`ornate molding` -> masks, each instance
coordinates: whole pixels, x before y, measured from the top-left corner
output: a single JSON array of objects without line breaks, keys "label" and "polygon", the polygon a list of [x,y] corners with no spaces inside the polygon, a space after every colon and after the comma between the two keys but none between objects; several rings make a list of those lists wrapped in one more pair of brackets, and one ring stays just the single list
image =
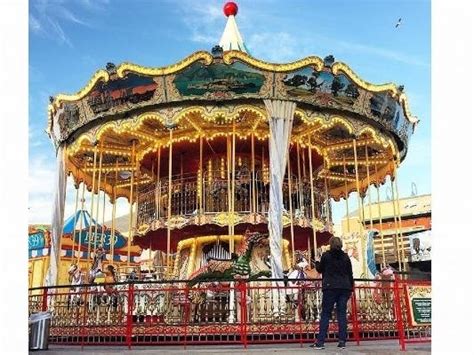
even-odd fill
[{"label": "ornate molding", "polygon": [[223,60],[225,64],[231,64],[237,60],[239,60],[243,62],[259,69],[275,72],[286,72],[296,70],[302,68],[306,66],[313,66],[316,70],[320,70],[324,67],[324,63],[322,59],[316,56],[311,56],[289,63],[271,63],[257,59],[251,56],[246,53],[239,51],[226,51],[223,56]]}]

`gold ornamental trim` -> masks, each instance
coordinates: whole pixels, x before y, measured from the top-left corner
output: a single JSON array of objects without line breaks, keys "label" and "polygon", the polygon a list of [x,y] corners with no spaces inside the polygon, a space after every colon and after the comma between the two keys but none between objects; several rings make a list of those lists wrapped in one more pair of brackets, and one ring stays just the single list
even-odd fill
[{"label": "gold ornamental trim", "polygon": [[174,64],[168,66],[160,67],[148,67],[142,66],[132,63],[127,62],[120,64],[117,70],[117,74],[119,78],[123,78],[127,74],[131,72],[151,76],[160,76],[172,74],[177,72],[198,61],[203,61],[207,65],[211,64],[213,60],[213,56],[209,53],[205,51],[199,51],[194,53],[180,61]]},{"label": "gold ornamental trim", "polygon": [[302,68],[306,66],[312,66],[318,71],[323,69],[324,63],[322,59],[316,56],[309,56],[299,60],[289,63],[272,63],[260,60],[253,57],[244,52],[238,51],[232,50],[234,51],[228,51],[223,53],[223,60],[225,64],[231,64],[237,60],[244,62],[259,69],[276,72],[286,72],[296,70]]},{"label": "gold ornamental trim", "polygon": [[235,225],[242,221],[242,217],[235,213],[234,213],[223,212],[218,214],[214,217],[213,221],[220,226],[226,226],[231,224],[231,223]]}]

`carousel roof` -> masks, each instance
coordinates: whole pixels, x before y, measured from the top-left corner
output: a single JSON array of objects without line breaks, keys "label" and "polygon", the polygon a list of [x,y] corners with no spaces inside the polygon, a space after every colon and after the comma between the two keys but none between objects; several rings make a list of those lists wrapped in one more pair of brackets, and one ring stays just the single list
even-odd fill
[{"label": "carousel roof", "polygon": [[[198,141],[202,136],[208,141],[231,134],[235,124],[237,139],[245,139],[253,135],[257,138],[256,149],[262,149],[268,136],[268,116],[263,100],[287,100],[297,103],[290,145],[297,144],[303,148],[313,145],[317,165],[322,167],[324,158],[326,166],[318,171],[318,178],[331,180],[330,194],[336,200],[357,189],[353,137],[357,139],[357,156],[368,158],[362,163],[370,168],[363,172],[371,179],[360,178],[360,191],[364,191],[370,183],[381,183],[406,156],[410,138],[419,120],[411,114],[403,87],[392,83],[372,84],[362,79],[345,63],[336,61],[331,54],[322,59],[313,55],[290,63],[271,63],[257,59],[249,55],[235,21],[238,9],[236,3],[227,3],[223,9],[228,21],[219,44],[209,52],[203,51],[196,52],[176,63],[162,67],[146,67],[131,63],[109,64],[96,72],[87,84],[75,94],[60,94],[50,98],[47,131],[56,148],[67,147],[67,169],[77,182],[84,181],[90,190],[92,186],[93,157],[99,141],[104,158],[103,171],[109,176],[101,189],[111,196],[114,185],[116,196],[128,198],[131,172],[137,172],[136,185],[145,186],[154,181],[157,147],[165,149],[173,142],[173,154],[178,157],[186,152],[188,165],[196,168],[199,152],[190,148],[188,143]],[[131,162],[131,142],[138,142],[135,150],[136,158],[141,164],[139,168]],[[204,147],[204,157],[219,144],[225,144],[216,139],[212,148]],[[173,164],[173,175],[179,174],[179,164]],[[166,168],[167,159],[164,154],[161,163]],[[351,156],[350,161],[344,159]]]},{"label": "carousel roof", "polygon": [[86,229],[90,227],[90,225],[95,226],[100,230],[103,227],[99,224],[92,218],[87,210],[78,210],[75,214],[71,215],[64,223],[63,230],[63,234],[73,234],[75,230],[79,231],[82,229]]}]

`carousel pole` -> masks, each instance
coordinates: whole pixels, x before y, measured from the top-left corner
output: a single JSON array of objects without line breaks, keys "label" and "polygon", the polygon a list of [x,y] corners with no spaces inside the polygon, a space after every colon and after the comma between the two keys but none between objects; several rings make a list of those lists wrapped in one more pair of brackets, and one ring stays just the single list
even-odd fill
[{"label": "carousel pole", "polygon": [[[226,141],[227,146],[226,150],[227,180],[227,206],[229,219],[228,222],[228,234],[230,237],[232,230],[230,218],[232,218],[231,211],[231,179],[230,174],[231,174],[230,170],[231,160],[231,136],[227,134]],[[231,247],[231,241],[229,241],[229,250]]]},{"label": "carousel pole", "polygon": [[[79,223],[79,232],[78,245],[77,252],[78,250],[77,263],[78,267],[80,265],[79,264],[81,256],[81,239],[83,232],[82,230],[84,217],[83,211],[84,213],[85,193],[85,189],[86,185],[84,181],[82,183],[81,204],[81,215]],[[75,257],[74,247],[73,249],[73,257]]]},{"label": "carousel pole", "polygon": [[[384,239],[382,221],[381,209],[380,200],[379,184],[377,180],[376,185],[377,197],[377,201],[379,220],[379,233],[381,238],[382,252],[382,264],[384,268],[386,265],[386,259],[385,250]],[[378,180],[377,168],[376,164],[374,165],[375,169],[375,175]]]},{"label": "carousel pole", "polygon": [[198,189],[199,193],[199,197],[198,201],[199,205],[199,219],[200,221],[202,217],[204,212],[203,211],[203,188],[204,186],[203,181],[204,177],[203,168],[203,136],[204,135],[200,134],[200,138],[199,144],[200,154],[199,167],[200,175],[198,185],[199,183],[200,188]]},{"label": "carousel pole", "polygon": [[106,202],[106,194],[105,190],[107,181],[107,173],[105,173],[104,176],[104,184],[103,199],[102,218],[102,228],[101,239],[101,243],[100,243],[103,248],[104,245],[105,225],[105,220]]},{"label": "carousel pole", "polygon": [[402,230],[402,226],[401,215],[399,198],[398,187],[398,179],[396,169],[397,169],[396,162],[394,164],[394,176],[395,184],[394,182],[397,199],[398,213],[398,222],[400,230],[400,235],[402,247],[403,268],[404,271],[407,271],[407,264],[405,250],[403,243],[403,239],[404,239]]},{"label": "carousel pole", "polygon": [[356,140],[355,135],[353,138],[354,165],[355,166],[356,180],[356,187],[358,196],[359,216],[360,220],[361,218],[361,223],[359,227],[362,238],[364,222],[363,211],[363,203],[361,199],[359,180],[358,163]]},{"label": "carousel pole", "polygon": [[368,145],[366,142],[365,149],[365,157],[366,165],[367,185],[367,190],[369,202],[369,212],[370,228],[372,231],[373,227],[373,223],[372,208],[372,203],[370,189],[371,184],[370,179],[370,170],[368,158]]},{"label": "carousel pole", "polygon": [[231,247],[230,249],[232,254],[234,251],[234,242],[235,244],[234,236],[234,232],[235,224],[234,226],[235,202],[235,185],[236,181],[235,176],[236,154],[236,140],[235,123],[235,119],[233,119],[232,134],[232,155],[231,159],[232,173],[232,184],[231,199],[232,203],[231,205],[232,209],[231,222]]},{"label": "carousel pole", "polygon": [[167,268],[167,275],[169,272],[169,265],[171,264],[170,260],[171,256],[170,254],[171,248],[170,244],[171,242],[171,224],[170,226],[171,216],[172,188],[172,169],[173,163],[172,159],[173,155],[173,132],[170,127],[169,143],[168,170],[168,198],[167,221],[167,264],[166,262]]},{"label": "carousel pole", "polygon": [[292,192],[292,187],[291,174],[290,153],[291,149],[289,148],[287,168],[288,172],[288,196],[289,200],[290,220],[291,244],[292,252],[292,263],[295,264],[295,252],[294,231],[293,213]]},{"label": "carousel pole", "polygon": [[158,149],[157,158],[157,168],[156,172],[157,172],[156,180],[155,201],[155,207],[157,212],[156,214],[158,219],[160,219],[161,215],[161,180],[160,176],[161,160],[161,144]]},{"label": "carousel pole", "polygon": [[71,263],[74,261],[75,255],[75,243],[76,233],[77,215],[79,199],[79,185],[77,185],[76,188],[75,207],[74,217],[73,232],[72,248]]},{"label": "carousel pole", "polygon": [[349,205],[348,201],[349,197],[347,182],[347,178],[346,163],[345,156],[343,156],[343,171],[344,177],[345,197],[346,217],[346,227],[347,231],[346,231],[349,235],[350,231],[349,214]]},{"label": "carousel pole", "polygon": [[396,233],[395,234],[395,240],[397,256],[398,268],[400,272],[402,270],[401,259],[400,251],[400,247],[399,243],[400,243],[399,237],[400,233],[396,212],[396,208],[395,195],[393,181],[391,177],[390,176],[391,189],[392,193],[392,197],[393,213],[395,228]]},{"label": "carousel pole", "polygon": [[102,175],[103,150],[103,143],[101,143],[99,149],[100,152],[99,165],[98,185],[97,190],[97,202],[95,218],[94,240],[94,253],[97,247],[97,232],[99,217],[100,196],[101,181]]},{"label": "carousel pole", "polygon": [[132,238],[133,216],[133,192],[135,172],[135,148],[136,140],[132,140],[131,157],[131,167],[130,188],[129,201],[130,205],[129,214],[129,229],[128,238],[127,259],[127,272],[130,265],[131,244]]},{"label": "carousel pole", "polygon": [[92,216],[94,208],[94,202],[95,180],[96,170],[97,158],[97,142],[94,148],[93,168],[92,185],[91,193],[90,218],[89,224],[88,239],[88,249],[87,260],[91,259],[91,246],[92,224]]},{"label": "carousel pole", "polygon": [[252,204],[252,214],[254,217],[254,223],[256,223],[257,204],[256,203],[256,185],[255,164],[255,134],[256,133],[252,132],[251,139],[251,162],[252,178],[251,180],[252,186],[251,190],[252,194],[251,198]]},{"label": "carousel pole", "polygon": [[118,159],[116,159],[115,179],[115,183],[113,187],[113,195],[112,216],[112,227],[110,245],[110,250],[112,265],[114,261],[115,243],[115,230],[116,226],[115,222],[116,214],[116,208],[117,192],[118,172]]},{"label": "carousel pole", "polygon": [[330,214],[331,207],[330,209],[329,189],[329,184],[327,176],[328,171],[326,171],[327,167],[327,164],[325,159],[323,159],[324,167],[324,168],[326,172],[324,176],[325,189],[326,207],[326,229],[329,230],[330,220],[331,216],[330,218],[331,212]]},{"label": "carousel pole", "polygon": [[300,212],[303,206],[302,189],[301,180],[301,173],[300,154],[300,142],[298,142],[296,143],[297,151],[297,167],[298,179],[297,183],[298,189],[298,199],[299,203],[298,205],[300,210]]},{"label": "carousel pole", "polygon": [[313,239],[314,255],[316,259],[317,251],[317,235],[315,227],[315,209],[314,190],[313,175],[312,154],[312,150],[311,139],[309,136],[308,143],[308,149],[309,171],[310,188],[311,192],[311,203],[312,215],[311,222],[313,234]]}]

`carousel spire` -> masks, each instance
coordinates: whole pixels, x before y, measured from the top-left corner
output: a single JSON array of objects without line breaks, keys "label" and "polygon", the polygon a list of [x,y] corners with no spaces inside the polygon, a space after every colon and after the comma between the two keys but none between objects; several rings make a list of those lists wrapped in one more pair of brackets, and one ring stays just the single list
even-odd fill
[{"label": "carousel spire", "polygon": [[223,10],[224,14],[228,17],[227,23],[221,38],[219,44],[223,49],[225,51],[233,50],[237,50],[248,53],[248,52],[238,28],[235,18],[238,12],[238,5],[234,2],[228,2],[224,5]]}]

